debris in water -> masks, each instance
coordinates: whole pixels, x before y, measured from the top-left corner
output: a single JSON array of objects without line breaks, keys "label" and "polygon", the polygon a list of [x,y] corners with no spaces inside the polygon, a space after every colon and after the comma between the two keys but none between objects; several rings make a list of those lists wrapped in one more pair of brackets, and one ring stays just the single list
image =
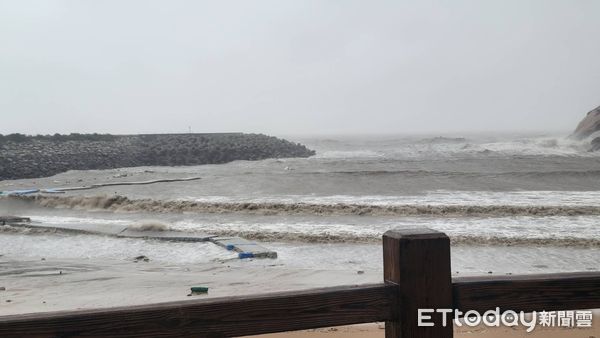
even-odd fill
[{"label": "debris in water", "polygon": [[191,287],[191,294],[204,294],[208,293],[208,287]]},{"label": "debris in water", "polygon": [[27,217],[7,216],[0,216],[0,225],[10,225],[14,223],[27,223],[31,222],[31,219]]},{"label": "debris in water", "polygon": [[134,258],[134,262],[136,263],[140,261],[149,262],[150,260],[147,256],[143,255],[139,255],[141,256],[138,256]]}]

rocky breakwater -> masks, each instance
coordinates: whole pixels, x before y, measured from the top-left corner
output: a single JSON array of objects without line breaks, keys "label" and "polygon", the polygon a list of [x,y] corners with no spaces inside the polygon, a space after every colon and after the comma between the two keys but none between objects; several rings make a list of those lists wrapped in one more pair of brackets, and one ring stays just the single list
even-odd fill
[{"label": "rocky breakwater", "polygon": [[600,138],[598,135],[594,135],[600,130],[600,106],[587,113],[586,117],[580,122],[575,130],[571,136],[572,137],[578,139],[584,139],[592,136],[591,146],[591,150],[594,151],[600,150]]},{"label": "rocky breakwater", "polygon": [[42,136],[28,136],[20,134],[0,135],[0,180],[27,178],[44,177],[71,170],[109,169],[113,168],[143,166],[175,166],[225,163],[236,160],[258,160],[270,158],[301,157],[313,156],[315,152],[302,145],[285,140],[260,134],[226,133],[214,133],[212,134],[167,134],[133,135],[79,134]]}]

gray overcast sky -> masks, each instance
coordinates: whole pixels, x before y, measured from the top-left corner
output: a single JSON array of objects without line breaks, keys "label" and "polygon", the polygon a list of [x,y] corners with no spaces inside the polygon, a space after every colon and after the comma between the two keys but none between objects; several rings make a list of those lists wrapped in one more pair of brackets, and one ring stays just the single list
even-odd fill
[{"label": "gray overcast sky", "polygon": [[290,1],[150,1],[146,0],[114,1],[0,1],[0,133],[110,132],[114,133],[187,132],[189,126],[196,132],[240,131],[278,134],[351,133],[408,133],[492,130],[572,130],[587,111],[600,104],[600,0],[396,1],[302,0]]}]

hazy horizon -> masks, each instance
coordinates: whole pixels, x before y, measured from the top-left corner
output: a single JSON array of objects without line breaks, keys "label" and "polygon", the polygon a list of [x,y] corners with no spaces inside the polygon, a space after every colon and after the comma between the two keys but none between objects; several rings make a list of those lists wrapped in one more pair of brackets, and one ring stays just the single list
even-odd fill
[{"label": "hazy horizon", "polygon": [[600,11],[600,2],[588,0],[568,1],[432,1],[425,2],[371,1],[220,1],[6,1],[0,0],[0,111],[3,116],[0,133],[43,134],[89,132],[124,134],[149,133],[244,132],[289,135],[457,134],[479,132],[571,132],[586,113],[600,104],[599,23],[594,15]]}]

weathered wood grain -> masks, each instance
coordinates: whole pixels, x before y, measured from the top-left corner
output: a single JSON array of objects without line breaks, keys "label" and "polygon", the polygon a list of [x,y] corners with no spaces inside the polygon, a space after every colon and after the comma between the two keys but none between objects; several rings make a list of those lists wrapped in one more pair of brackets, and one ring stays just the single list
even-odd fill
[{"label": "weathered wood grain", "polygon": [[441,313],[432,313],[430,321],[434,326],[418,326],[418,309],[450,309],[452,305],[452,293],[450,259],[450,242],[448,237],[443,233],[427,229],[404,229],[395,231],[388,231],[383,235],[384,276],[385,282],[397,285],[399,296],[395,305],[394,320],[386,322],[386,338],[453,338],[453,329],[451,321],[443,325]]},{"label": "weathered wood grain", "polygon": [[581,273],[571,273],[499,276],[472,277],[454,278],[453,283],[453,298],[454,308],[464,311],[473,310],[481,312],[499,307],[503,310],[526,311],[526,312],[546,310],[547,311],[600,308],[600,272],[583,272]]},{"label": "weathered wood grain", "polygon": [[131,307],[22,315],[0,317],[0,337],[227,337],[371,322],[384,321],[392,319],[392,305],[396,303],[397,287],[383,284],[339,287],[303,291],[279,293],[257,296],[184,301]]}]

